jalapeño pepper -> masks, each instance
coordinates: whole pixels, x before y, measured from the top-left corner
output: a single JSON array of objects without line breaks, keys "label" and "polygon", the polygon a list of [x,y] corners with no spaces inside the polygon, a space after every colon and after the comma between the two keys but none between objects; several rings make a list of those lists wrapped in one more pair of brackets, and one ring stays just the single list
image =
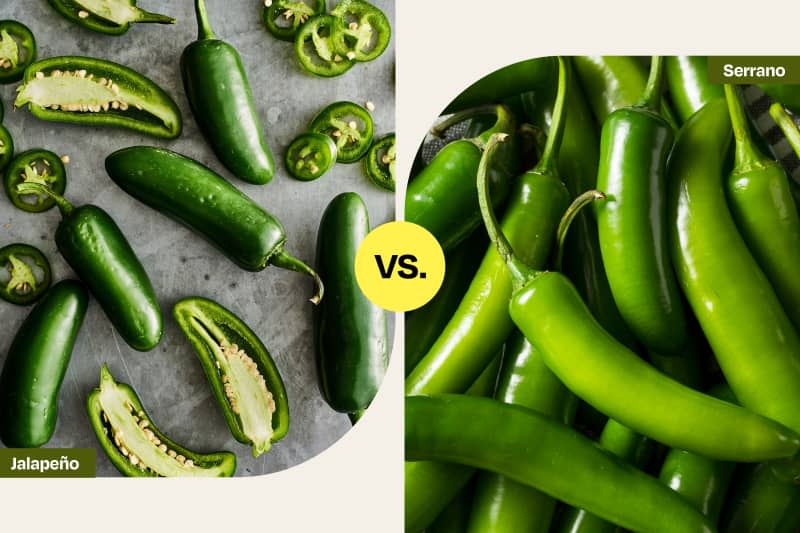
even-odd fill
[{"label": "jalape\u00f1o pepper", "polygon": [[16,189],[18,185],[24,183],[33,183],[41,185],[58,195],[63,195],[66,188],[66,172],[62,160],[55,154],[47,150],[37,149],[23,152],[15,156],[7,168],[4,178],[4,186],[6,193],[13,205],[24,211],[35,213],[46,211],[56,205],[55,201],[49,194],[22,193]]},{"label": "jalape\u00f1o pepper", "polygon": [[175,19],[165,15],[148,12],[137,7],[136,0],[48,0],[49,5],[65,18],[82,27],[93,31],[110,35],[120,35],[126,33],[133,23],[146,23],[175,24]]},{"label": "jalape\u00f1o pepper", "polygon": [[20,191],[51,195],[55,200],[63,217],[55,233],[56,244],[63,257],[88,287],[122,338],[133,348],[139,351],[149,351],[159,343],[163,332],[163,320],[153,287],[143,267],[123,234],[112,218],[102,209],[93,205],[75,207],[62,197],[38,184],[27,183],[17,186]]},{"label": "jalape\u00f1o pepper", "polygon": [[25,71],[24,82],[17,90],[15,108],[28,104],[31,114],[43,120],[101,126],[118,126],[154,136],[172,139],[180,135],[182,124],[180,112],[172,98],[150,79],[124,66],[108,61],[94,58],[74,56],[48,58],[34,63]]},{"label": "jalape\u00f1o pepper", "polygon": [[8,447],[38,447],[48,442],[55,430],[58,412],[58,395],[88,303],[88,295],[84,286],[75,281],[67,280],[54,285],[30,313],[14,337],[0,375],[0,436]]},{"label": "jalape\u00f1o pepper", "polygon": [[274,172],[274,162],[262,129],[249,83],[240,55],[233,46],[215,37],[208,21],[204,0],[194,0],[198,27],[198,40],[186,47],[181,56],[180,65],[183,82],[192,112],[204,137],[222,164],[238,178],[253,184],[266,184],[272,179]]},{"label": "jalape\u00f1o pepper", "polygon": [[367,152],[372,144],[373,134],[373,121],[368,111],[361,106],[352,102],[342,101],[329,104],[313,118],[309,126],[309,131],[326,134],[331,137],[336,144],[336,162],[351,163],[362,158]]},{"label": "jalape\u00f1o pepper", "polygon": [[394,192],[396,187],[395,168],[396,153],[395,136],[393,132],[382,137],[375,142],[370,149],[364,161],[365,170],[370,180],[375,184],[387,190]]},{"label": "jalape\u00f1o pepper", "polygon": [[154,425],[133,388],[126,384],[116,382],[105,364],[101,368],[99,386],[89,394],[86,404],[90,422],[101,447],[111,462],[123,475],[131,477],[232,477],[236,467],[236,456],[228,451],[205,454],[195,453],[179,445],[167,437]]},{"label": "jalape\u00f1o pepper", "polygon": [[267,30],[275,37],[282,40],[293,42],[300,27],[311,17],[317,14],[324,13],[325,9],[325,0],[266,0],[263,8],[262,19]]},{"label": "jalape\u00f1o pepper", "polygon": [[332,77],[340,75],[349,70],[354,63],[346,57],[334,51],[333,34],[333,29],[336,23],[336,17],[326,14],[318,14],[310,18],[298,30],[295,39],[295,53],[300,64],[304,69],[311,74],[323,77]]},{"label": "jalape\u00f1o pepper", "polygon": [[336,52],[350,60],[361,62],[371,61],[381,55],[388,45],[391,37],[391,26],[385,14],[375,6],[363,0],[342,0],[331,12],[334,18],[332,30],[332,42]]},{"label": "jalape\u00f1o pepper", "polygon": [[13,140],[8,130],[0,124],[0,172],[3,172],[6,167],[13,157],[14,153],[14,145]]},{"label": "jalape\u00f1o pepper", "polygon": [[[14,20],[1,20],[0,25],[0,84],[6,84],[15,82],[21,79],[25,70],[36,58],[37,48],[35,38],[28,27]],[[0,112],[0,121],[2,118],[2,112]]]},{"label": "jalape\u00f1o pepper", "polygon": [[[0,298],[16,305],[27,305],[38,300],[50,286],[51,280],[51,268],[49,262],[42,252],[36,248],[26,244],[16,243],[0,248],[0,268],[5,268],[9,273],[9,278],[7,283],[0,285]],[[29,263],[31,263],[41,271],[40,279],[37,279],[36,274]],[[21,260],[27,258],[28,262]]]},{"label": "jalape\u00f1o pepper", "polygon": [[296,179],[303,181],[311,181],[320,177],[331,168],[336,161],[337,155],[337,148],[332,138],[320,133],[309,132],[300,135],[292,141],[286,151],[285,158],[285,165],[290,175]]},{"label": "jalape\u00f1o pepper", "polygon": [[218,404],[233,435],[240,442],[251,445],[254,458],[270,450],[271,444],[283,438],[288,431],[289,421],[288,402],[283,382],[276,366],[265,346],[254,332],[239,318],[216,302],[201,297],[185,298],[174,305],[173,314],[183,332],[191,343],[200,361]]}]

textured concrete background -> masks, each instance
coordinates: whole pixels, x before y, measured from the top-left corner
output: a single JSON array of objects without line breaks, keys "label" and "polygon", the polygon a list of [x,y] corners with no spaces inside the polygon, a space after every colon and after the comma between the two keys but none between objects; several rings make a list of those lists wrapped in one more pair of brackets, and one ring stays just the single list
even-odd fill
[{"label": "textured concrete background", "polygon": [[[230,450],[238,455],[237,475],[256,475],[281,470],[302,462],[328,448],[351,427],[346,416],[333,412],[321,398],[316,382],[311,335],[311,283],[305,276],[271,267],[258,274],[242,271],[198,236],[126,195],[106,175],[103,164],[106,155],[123,147],[142,144],[165,147],[197,159],[220,173],[282,221],[288,234],[287,251],[313,264],[317,226],[324,207],[339,192],[356,191],[366,200],[373,227],[394,218],[394,197],[369,183],[360,164],[338,165],[316,182],[305,183],[291,180],[283,168],[282,153],[292,138],[303,131],[316,112],[333,100],[374,101],[375,134],[394,131],[394,39],[385,53],[373,63],[357,64],[340,78],[318,79],[305,74],[295,62],[292,45],[273,38],[262,28],[260,0],[205,0],[216,36],[234,45],[243,57],[267,139],[279,167],[275,179],[266,186],[248,185],[227,173],[202,139],[189,109],[180,79],[179,60],[182,49],[197,37],[192,1],[168,2],[140,0],[142,8],[171,15],[179,20],[175,26],[135,25],[125,36],[111,37],[84,30],[61,18],[44,0],[0,2],[0,19],[15,19],[27,24],[37,38],[40,58],[70,54],[94,56],[122,63],[152,78],[176,100],[184,116],[184,132],[178,140],[167,142],[124,130],[83,127],[38,121],[27,110],[11,110],[17,84],[0,87],[0,94],[6,110],[4,123],[13,137],[18,152],[39,147],[70,156],[66,197],[75,204],[93,203],[108,211],[124,232],[150,276],[164,312],[165,328],[162,344],[147,354],[130,349],[118,336],[96,302],[92,300],[61,390],[59,423],[48,447],[94,447],[98,449],[97,475],[119,475],[99,447],[83,407],[87,393],[97,385],[100,366],[106,361],[115,377],[134,386],[155,424],[173,440],[195,451]],[[252,458],[249,447],[234,441],[214,400],[196,356],[170,316],[173,302],[192,294],[212,298],[242,317],[266,344],[282,373],[290,403],[291,425],[287,436],[259,459]],[[37,215],[19,211],[0,193],[0,246],[21,241],[38,246],[53,264],[55,281],[75,276],[56,250],[52,236],[61,218],[56,209]],[[0,301],[0,363],[29,310]],[[373,0],[381,7],[394,25],[394,0]]]}]

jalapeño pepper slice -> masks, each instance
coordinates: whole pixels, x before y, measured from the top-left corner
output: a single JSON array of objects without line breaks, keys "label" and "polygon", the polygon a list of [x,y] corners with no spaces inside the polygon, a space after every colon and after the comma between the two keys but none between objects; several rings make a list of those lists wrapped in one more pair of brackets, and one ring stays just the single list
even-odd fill
[{"label": "jalape\u00f1o pepper slice", "polygon": [[55,153],[42,149],[35,149],[18,154],[10,163],[4,177],[4,185],[6,193],[13,204],[20,209],[27,212],[36,213],[46,211],[57,204],[51,196],[34,192],[18,192],[17,185],[24,183],[36,183],[59,195],[63,195],[66,187],[66,172],[61,159]]},{"label": "jalape\u00f1o pepper slice", "polygon": [[[0,298],[13,304],[20,305],[26,305],[36,302],[49,287],[51,283],[51,268],[48,260],[41,251],[30,245],[19,243],[14,243],[0,249],[0,276]],[[36,267],[41,273],[38,279],[32,265]],[[8,272],[8,279],[4,282],[4,272]]]},{"label": "jalape\u00f1o pepper slice", "polygon": [[350,60],[361,62],[370,61],[380,56],[387,47],[391,36],[391,26],[385,14],[379,9],[370,3],[360,0],[343,0],[331,13],[334,17],[334,25],[332,29],[332,39],[335,52],[344,56]]},{"label": "jalape\u00f1o pepper slice", "polygon": [[49,5],[65,18],[82,27],[93,31],[110,35],[119,35],[127,32],[132,23],[148,23],[175,24],[175,19],[169,16],[147,12],[137,7],[135,0],[48,0]]},{"label": "jalape\u00f1o pepper slice", "polygon": [[103,450],[116,468],[125,476],[134,477],[231,477],[235,472],[236,456],[228,451],[205,454],[195,453],[175,443],[154,426],[149,416],[144,410],[138,395],[129,385],[116,382],[105,364],[101,368],[99,386],[90,393],[87,400],[87,410],[91,424]]},{"label": "jalape\u00f1o pepper slice", "polygon": [[368,111],[358,104],[347,101],[341,101],[330,104],[318,113],[312,120],[309,127],[309,131],[326,134],[331,137],[337,145],[337,162],[352,163],[362,158],[370,148],[373,137],[373,121]]},{"label": "jalape\u00f1o pepper slice", "polygon": [[365,169],[370,180],[377,185],[390,191],[395,191],[396,180],[395,175],[396,146],[394,133],[390,133],[377,140],[370,149],[364,161]]},{"label": "jalape\u00f1o pepper slice", "polygon": [[[0,23],[0,84],[6,84],[18,81],[22,78],[24,70],[35,60],[37,51],[35,38],[28,27],[16,21],[3,19]],[[0,111],[0,119],[3,115]]]},{"label": "jalape\u00f1o pepper slice", "polygon": [[335,51],[332,36],[336,18],[326,14],[319,14],[308,19],[298,30],[295,39],[295,52],[302,67],[309,73],[324,77],[334,77],[342,74],[352,67],[353,62]]},{"label": "jalape\u00f1o pepper slice", "polygon": [[28,104],[32,114],[38,118],[51,121],[102,126],[118,126],[162,138],[175,138],[180,135],[182,122],[179,109],[170,96],[150,79],[120,64],[95,58],[75,56],[51,57],[32,64],[26,71],[23,84],[17,88],[16,108]]},{"label": "jalape\u00f1o pepper slice", "polygon": [[[0,124],[0,172],[2,172],[11,160],[14,153],[14,149],[13,140],[8,130]],[[3,115],[0,112],[0,117]],[[0,104],[0,110],[2,107]]]},{"label": "jalape\u00f1o pepper slice", "polygon": [[287,149],[285,156],[285,163],[288,171],[292,177],[304,181],[311,181],[320,177],[333,166],[337,158],[337,147],[330,136],[320,133],[311,132],[302,134],[293,140]]},{"label": "jalape\u00f1o pepper slice", "polygon": [[294,41],[299,28],[311,17],[325,12],[325,0],[266,0],[262,16],[265,27],[276,38],[286,41]]},{"label": "jalape\u00f1o pepper slice", "polygon": [[279,440],[287,434],[289,422],[288,401],[280,374],[268,351],[255,333],[241,320],[231,312],[215,302],[201,297],[190,297],[177,302],[172,311],[178,324],[193,346],[232,434],[239,442],[252,445],[252,456],[256,457],[270,450],[271,443]]}]

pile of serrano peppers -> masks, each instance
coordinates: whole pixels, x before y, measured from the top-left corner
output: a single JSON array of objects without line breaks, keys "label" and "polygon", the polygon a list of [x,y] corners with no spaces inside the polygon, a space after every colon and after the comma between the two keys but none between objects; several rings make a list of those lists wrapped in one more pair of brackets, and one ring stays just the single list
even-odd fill
[{"label": "pile of serrano peppers", "polygon": [[[446,251],[447,265],[443,289],[430,303],[406,316],[405,511],[407,532],[590,532],[626,530],[646,532],[795,532],[800,530],[800,222],[794,196],[797,185],[771,156],[746,112],[739,87],[710,84],[705,57],[608,57],[534,58],[503,68],[479,80],[451,102],[433,134],[468,120],[465,138],[451,142],[410,176],[405,218],[431,230]],[[789,114],[800,98],[800,86],[763,87],[776,102],[770,111],[800,154],[800,132]]]},{"label": "pile of serrano peppers", "polygon": [[[113,217],[99,206],[71,204],[65,165],[70,159],[40,148],[14,154],[14,141],[9,131],[0,125],[0,170],[5,194],[13,208],[37,214],[56,207],[62,216],[54,233],[57,249],[80,280],[62,280],[51,287],[53,273],[46,257],[36,248],[19,242],[0,247],[0,298],[18,306],[35,304],[15,335],[0,370],[0,438],[8,447],[27,448],[47,445],[57,428],[60,390],[92,295],[120,337],[136,351],[151,352],[161,343],[165,322],[157,295],[146,269]],[[304,274],[312,280],[314,347],[320,393],[327,404],[356,422],[373,400],[387,367],[389,347],[385,312],[363,297],[353,273],[356,250],[370,229],[366,204],[355,191],[334,196],[320,222],[314,268],[290,254],[283,224],[232,183],[198,161],[160,147],[132,146],[112,152],[104,161],[108,178],[131,197],[193,230],[243,270],[259,273],[270,265]],[[0,21],[0,83],[19,82],[15,107],[26,106],[40,119],[86,126],[115,126],[166,139],[178,138],[182,130],[181,112],[170,95],[145,76],[108,60],[66,55],[37,60],[34,35],[18,21]],[[290,430],[289,401],[280,370],[261,338],[240,316],[212,299],[186,295],[172,306],[172,318],[196,354],[214,398],[234,439],[251,448],[254,458],[265,453]],[[240,55],[233,46],[215,37],[209,22],[204,0],[194,0],[199,38],[184,49],[180,63],[181,78],[192,113],[211,151],[235,178],[257,185],[266,185],[277,173]],[[84,391],[88,422],[108,460],[126,477],[230,477],[236,472],[237,456],[229,451],[202,453],[187,449],[160,431],[145,410],[145,403],[129,384],[118,382],[107,365],[98,363],[98,387]],[[370,175],[372,170],[366,156],[372,152],[378,178],[394,182],[394,139],[373,143],[371,113],[355,104],[338,102],[319,113],[310,126],[333,150],[333,161],[362,162]],[[64,17],[88,29],[112,35],[123,33],[135,22],[175,23],[171,17],[144,12],[131,0],[51,0],[50,5]],[[342,17],[361,16],[366,22],[375,16],[367,2],[345,0],[336,8]],[[341,42],[360,54],[369,24]],[[352,106],[363,114],[356,125],[350,117]]]}]

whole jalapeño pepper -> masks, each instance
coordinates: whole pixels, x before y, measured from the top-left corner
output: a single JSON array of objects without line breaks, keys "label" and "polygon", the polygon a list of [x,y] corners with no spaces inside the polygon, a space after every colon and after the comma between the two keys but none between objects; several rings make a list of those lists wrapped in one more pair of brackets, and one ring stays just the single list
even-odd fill
[{"label": "whole jalape\u00f1o pepper", "polygon": [[195,8],[198,26],[198,39],[185,48],[180,60],[182,78],[191,109],[201,131],[214,152],[225,167],[238,178],[253,184],[266,184],[272,179],[275,169],[272,155],[265,139],[243,63],[236,49],[229,44],[216,38],[209,24],[204,0],[195,0]]}]

